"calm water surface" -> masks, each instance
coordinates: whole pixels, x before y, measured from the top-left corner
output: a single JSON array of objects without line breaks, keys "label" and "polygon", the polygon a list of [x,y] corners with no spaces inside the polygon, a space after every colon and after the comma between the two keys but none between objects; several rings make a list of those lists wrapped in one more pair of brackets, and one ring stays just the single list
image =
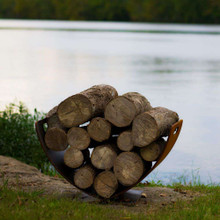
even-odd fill
[{"label": "calm water surface", "polygon": [[[169,25],[155,24],[78,22],[20,21],[10,20],[0,20],[0,103],[0,109],[4,109],[4,105],[17,99],[25,102],[32,111],[35,107],[46,112],[65,98],[95,84],[103,83],[110,84],[116,87],[120,94],[130,91],[136,91],[141,93],[149,99],[153,106],[163,106],[175,110],[184,121],[181,134],[173,150],[162,164],[154,172],[150,177],[168,181],[173,180],[182,174],[199,171],[202,182],[220,182],[220,67],[220,26]],[[165,33],[152,33],[152,31],[162,31]],[[167,33],[174,30],[175,34]]]}]

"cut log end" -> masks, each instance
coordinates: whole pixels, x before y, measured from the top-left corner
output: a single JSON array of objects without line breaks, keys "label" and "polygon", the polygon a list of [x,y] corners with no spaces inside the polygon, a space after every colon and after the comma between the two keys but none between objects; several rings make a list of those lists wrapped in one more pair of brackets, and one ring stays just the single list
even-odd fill
[{"label": "cut log end", "polygon": [[130,125],[135,116],[136,112],[135,106],[131,101],[126,98],[122,96],[119,96],[107,104],[105,111],[105,116],[106,120],[110,121],[111,123],[117,127],[125,127]]},{"label": "cut log end", "polygon": [[59,104],[57,111],[58,116],[60,121],[63,125],[64,126],[68,128],[75,126],[77,126],[89,120],[92,114],[92,105],[90,100],[86,97],[80,94],[76,94],[76,95],[70,97],[65,100]]},{"label": "cut log end", "polygon": [[158,138],[158,137],[168,135],[169,131],[174,123],[176,123],[179,119],[178,115],[177,113],[165,108],[159,107],[158,107],[143,113],[139,115],[134,119],[132,127],[132,138],[135,146],[142,147],[146,146],[150,144]]},{"label": "cut log end", "polygon": [[87,149],[90,143],[90,139],[89,135],[85,129],[77,127],[74,127],[70,129],[67,134],[67,139],[70,146],[77,149],[82,150]]},{"label": "cut log end", "polygon": [[65,132],[62,129],[54,127],[48,129],[45,135],[45,142],[48,148],[55,151],[62,151],[66,149],[68,145],[67,140],[67,136]]},{"label": "cut log end", "polygon": [[94,181],[95,173],[94,167],[93,169],[92,166],[88,165],[86,165],[82,167],[77,170],[74,176],[74,182],[76,186],[82,189],[86,189],[90,187],[90,185],[91,187]]},{"label": "cut log end", "polygon": [[89,134],[92,139],[98,142],[102,142],[109,139],[111,134],[111,124],[103,118],[99,117],[95,117],[97,118],[93,118],[87,128],[87,130]]},{"label": "cut log end", "polygon": [[108,170],[112,168],[115,160],[117,156],[117,154],[113,147],[109,144],[104,144],[106,145],[102,145],[95,147],[95,148],[92,153],[91,157],[91,161],[93,165],[94,166],[99,169],[104,169]]},{"label": "cut log end", "polygon": [[82,152],[82,151],[79,150],[71,147],[67,149],[64,155],[64,162],[68,167],[73,168],[77,168],[81,166],[83,164],[84,160],[84,156]]},{"label": "cut log end", "polygon": [[109,171],[102,171],[95,179],[94,184],[94,188],[99,196],[106,198],[109,198],[114,194],[118,187],[118,183],[116,178],[113,172]]},{"label": "cut log end", "polygon": [[117,140],[117,145],[120,150],[125,151],[131,151],[133,148],[133,144],[131,131],[126,131],[122,132],[118,137]]},{"label": "cut log end", "polygon": [[144,171],[144,166],[143,162],[141,158],[137,153],[131,152],[124,152],[120,154],[119,155],[116,159],[114,165],[114,172],[116,177],[121,184],[125,186],[129,186],[138,183],[138,182]]},{"label": "cut log end", "polygon": [[159,135],[159,129],[157,124],[154,118],[146,112],[137,116],[134,120],[132,126],[132,138],[134,145],[134,146],[143,147],[148,145],[154,141]]},{"label": "cut log end", "polygon": [[142,158],[146,161],[156,161],[163,151],[166,144],[166,142],[162,138],[154,142],[147,146],[140,149],[140,154]]}]

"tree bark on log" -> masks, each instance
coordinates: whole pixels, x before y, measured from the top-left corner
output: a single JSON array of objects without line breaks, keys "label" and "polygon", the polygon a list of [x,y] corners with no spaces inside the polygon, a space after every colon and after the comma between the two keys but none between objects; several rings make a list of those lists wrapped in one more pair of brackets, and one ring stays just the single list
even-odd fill
[{"label": "tree bark on log", "polygon": [[82,128],[77,127],[73,127],[68,131],[67,136],[68,143],[71,147],[81,150],[87,149],[90,143],[90,137],[86,130]]},{"label": "tree bark on log", "polygon": [[140,154],[142,158],[146,161],[156,161],[163,151],[165,147],[166,143],[164,139],[162,138],[161,138],[147,146],[144,147],[140,149]]},{"label": "tree bark on log", "polygon": [[56,127],[51,127],[53,128],[48,128],[45,135],[45,142],[48,148],[55,151],[62,151],[66,149],[68,145],[67,138],[67,136],[64,130]]},{"label": "tree bark on log", "polygon": [[76,186],[82,189],[85,189],[90,187],[90,185],[91,187],[94,181],[95,173],[95,172],[94,168],[90,165],[86,165],[82,167],[77,170],[74,175],[74,182]]},{"label": "tree bark on log", "polygon": [[144,96],[137,92],[129,92],[122,95],[125,97],[131,101],[132,101],[135,106],[136,111],[136,115],[139,115],[141,113],[149,110],[153,108],[152,107],[149,101]]},{"label": "tree bark on log", "polygon": [[114,194],[118,187],[118,182],[113,172],[109,171],[104,171],[97,175],[97,176],[94,181],[94,188],[98,195],[105,198],[109,198]]},{"label": "tree bark on log", "polygon": [[111,125],[108,121],[103,118],[99,117],[95,117],[97,118],[93,118],[87,128],[88,133],[90,137],[94,140],[98,142],[102,142],[109,139],[111,134]]},{"label": "tree bark on log", "polygon": [[75,126],[77,126],[86,122],[92,118],[93,117],[103,114],[105,107],[109,101],[113,99],[118,96],[116,89],[111,86],[107,85],[97,85],[70,97],[66,99],[58,105],[58,107],[57,111],[59,119],[63,126],[69,128]]},{"label": "tree bark on log", "polygon": [[157,139],[158,137],[168,135],[169,131],[173,124],[177,122],[179,119],[178,114],[166,108],[160,107],[158,107],[143,113],[139,115],[134,119],[132,127],[132,137],[134,145],[134,146],[143,147],[148,145]]},{"label": "tree bark on log", "polygon": [[64,154],[64,162],[68,167],[73,168],[77,168],[81,166],[83,164],[84,160],[84,156],[82,152],[83,151],[81,151],[75,148],[71,147],[69,148],[68,148]]},{"label": "tree bark on log", "polygon": [[130,131],[125,131],[120,134],[117,139],[117,145],[120,150],[125,151],[131,151],[133,148],[133,144],[131,131],[129,130]]},{"label": "tree bark on log", "polygon": [[138,182],[144,171],[144,166],[143,162],[141,158],[137,153],[131,152],[124,152],[120,154],[119,154],[115,161],[114,166],[114,172],[116,177],[121,184],[125,186],[129,186],[134,184]]},{"label": "tree bark on log", "polygon": [[104,144],[106,145],[102,145],[95,147],[95,148],[92,153],[91,158],[91,162],[95,168],[102,169],[108,170],[112,168],[115,160],[117,156],[117,154],[115,150],[115,146],[112,145],[114,144]]},{"label": "tree bark on log", "polygon": [[114,99],[109,102],[105,109],[105,113],[104,113],[106,120],[110,121],[111,123],[117,127],[125,127],[129,126],[135,117],[137,115],[145,111],[152,109],[152,108],[149,102],[145,97],[140,94],[136,92],[131,92],[118,97]]}]

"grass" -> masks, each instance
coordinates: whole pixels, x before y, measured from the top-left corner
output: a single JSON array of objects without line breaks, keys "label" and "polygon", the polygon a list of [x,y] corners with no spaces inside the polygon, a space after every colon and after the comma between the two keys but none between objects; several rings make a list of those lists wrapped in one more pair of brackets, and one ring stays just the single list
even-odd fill
[{"label": "grass", "polygon": [[189,187],[180,185],[175,189],[183,190],[188,189],[197,191],[203,193],[203,195],[191,201],[177,201],[177,202],[154,211],[146,212],[148,205],[142,208],[143,212],[139,211],[138,213],[131,212],[128,207],[124,206],[120,209],[116,208],[112,201],[106,204],[81,202],[77,199],[72,200],[66,198],[58,199],[52,196],[46,197],[41,194],[43,193],[38,191],[29,193],[21,191],[13,191],[7,187],[7,181],[5,184],[0,190],[0,219],[8,220],[15,219],[33,219],[88,219],[160,219],[193,219],[219,219],[220,215],[220,209],[219,205],[220,197],[220,186],[211,185],[193,186]]},{"label": "grass", "polygon": [[52,197],[44,197],[40,195],[42,194],[37,192],[31,193],[27,193],[19,191],[18,192],[10,190],[5,188],[0,193],[0,212],[1,214],[0,219],[8,220],[15,219],[52,219],[82,219],[117,219],[121,217],[137,217],[132,214],[126,213],[122,211],[115,211],[113,212],[111,208],[105,207],[101,205],[93,204],[83,203],[77,200],[63,199],[56,199]]}]

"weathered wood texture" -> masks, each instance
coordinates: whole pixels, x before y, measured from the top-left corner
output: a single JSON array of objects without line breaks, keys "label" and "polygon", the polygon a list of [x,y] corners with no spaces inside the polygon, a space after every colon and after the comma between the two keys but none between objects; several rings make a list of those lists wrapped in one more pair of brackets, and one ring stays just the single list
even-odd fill
[{"label": "weathered wood texture", "polygon": [[82,128],[77,127],[73,127],[68,131],[67,136],[68,143],[71,147],[81,150],[87,149],[90,143],[90,137],[86,130]]},{"label": "weathered wood texture", "polygon": [[102,142],[109,139],[111,134],[111,125],[108,121],[103,118],[99,117],[95,117],[97,118],[93,118],[87,128],[88,133],[90,137],[94,140],[98,142]]},{"label": "weathered wood texture", "polygon": [[117,156],[117,154],[115,150],[115,146],[114,146],[111,144],[106,144],[95,147],[95,148],[92,153],[91,158],[91,162],[95,168],[102,169],[108,170],[112,168],[115,160]]},{"label": "weathered wood texture", "polygon": [[120,154],[119,154],[115,161],[114,166],[114,172],[116,177],[121,184],[125,186],[129,186],[134,184],[138,182],[144,171],[144,166],[143,162],[141,158],[137,153],[131,152],[124,152]]},{"label": "weathered wood texture", "polygon": [[77,170],[74,175],[74,182],[76,186],[82,189],[85,189],[90,187],[90,185],[91,187],[94,181],[95,173],[95,172],[94,168],[90,165],[86,165],[82,167]]},{"label": "weathered wood texture", "polygon": [[165,147],[166,143],[164,139],[162,138],[161,138],[157,140],[151,143],[151,144],[141,148],[140,150],[140,154],[142,158],[146,161],[156,161],[163,151]]},{"label": "weathered wood texture", "polygon": [[84,156],[82,152],[83,151],[81,151],[75,148],[71,147],[69,148],[68,148],[64,154],[64,162],[68,167],[73,168],[77,168],[81,166],[83,164],[84,160]]},{"label": "weathered wood texture", "polygon": [[158,137],[168,135],[170,129],[173,124],[179,120],[178,114],[166,108],[160,107],[158,107],[143,113],[139,115],[134,119],[132,127],[132,137],[134,145],[139,147],[143,147],[148,145],[157,139]]},{"label": "weathered wood texture", "polygon": [[118,127],[124,127],[129,126],[135,117],[137,115],[145,111],[152,109],[152,108],[149,102],[145,97],[140,94],[136,92],[130,92],[116,98],[109,102],[105,109],[105,113],[104,114],[106,119],[112,123],[114,125]]},{"label": "weathered wood texture", "polygon": [[99,196],[106,198],[109,198],[114,194],[118,187],[118,182],[113,172],[109,171],[104,171],[97,175],[97,176],[94,181],[94,188]]},{"label": "weathered wood texture", "polygon": [[106,85],[97,85],[70,97],[66,99],[58,105],[57,113],[60,121],[62,125],[69,128],[73,126],[77,126],[89,120],[93,117],[103,114],[105,107],[109,101],[113,100],[112,99],[117,97],[118,95],[117,91],[112,86]]},{"label": "weathered wood texture", "polygon": [[147,97],[145,97],[139,93],[135,92],[127,92],[129,93],[125,93],[123,96],[130,100],[135,105],[135,109],[136,111],[135,115],[137,115],[141,113],[149,110],[153,108],[152,107],[150,103],[146,98]]},{"label": "weathered wood texture", "polygon": [[67,138],[67,136],[64,130],[56,127],[51,127],[53,128],[48,128],[45,135],[45,142],[48,148],[55,151],[62,151],[66,149],[68,145]]},{"label": "weathered wood texture", "polygon": [[125,151],[131,151],[133,148],[133,144],[131,131],[129,130],[130,131],[125,131],[120,134],[117,139],[117,145],[120,150]]}]

